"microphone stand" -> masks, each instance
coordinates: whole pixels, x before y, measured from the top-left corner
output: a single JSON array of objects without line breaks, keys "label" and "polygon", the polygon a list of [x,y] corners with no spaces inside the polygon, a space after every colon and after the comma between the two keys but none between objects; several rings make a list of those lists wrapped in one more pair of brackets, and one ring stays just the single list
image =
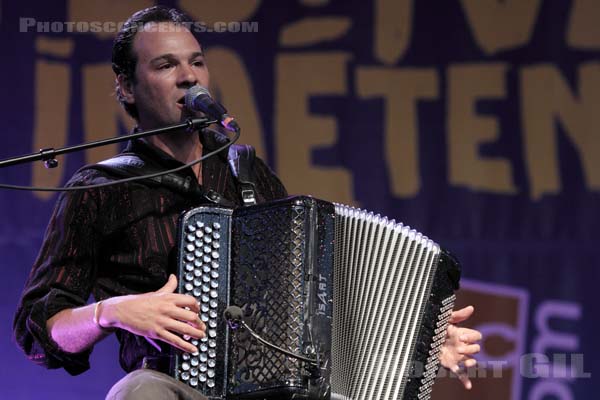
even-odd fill
[{"label": "microphone stand", "polygon": [[10,158],[0,161],[0,168],[34,161],[43,160],[46,168],[54,168],[58,166],[58,160],[56,160],[56,156],[69,153],[126,141],[132,139],[174,132],[180,130],[186,130],[190,132],[207,127],[212,124],[218,122],[217,120],[203,117],[199,118],[189,119],[183,123],[172,125],[166,127],[149,130],[107,139],[104,139],[92,142],[75,145],[58,149],[50,148],[41,149],[39,152]]}]

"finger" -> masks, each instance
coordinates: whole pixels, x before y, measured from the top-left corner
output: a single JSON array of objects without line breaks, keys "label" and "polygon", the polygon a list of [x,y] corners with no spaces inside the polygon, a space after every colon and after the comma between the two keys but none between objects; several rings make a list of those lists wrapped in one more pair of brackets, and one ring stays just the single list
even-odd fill
[{"label": "finger", "polygon": [[477,360],[473,358],[469,358],[464,361],[464,363],[465,367],[470,368],[471,368],[477,365]]},{"label": "finger", "polygon": [[165,328],[170,331],[173,332],[199,339],[204,338],[206,335],[205,331],[194,327],[186,323],[174,320],[171,320],[164,325]]},{"label": "finger", "polygon": [[183,351],[191,353],[195,353],[199,350],[194,345],[186,341],[180,337],[166,330],[162,330],[157,333],[157,338]]},{"label": "finger", "polygon": [[482,335],[479,331],[467,328],[461,328],[460,335],[459,339],[464,342],[472,343],[480,341],[482,339]]},{"label": "finger", "polygon": [[188,309],[197,313],[201,310],[198,302],[193,296],[182,294],[172,294],[169,298],[169,300],[173,301],[175,305],[182,308],[187,307]]},{"label": "finger", "polygon": [[198,329],[202,330],[206,330],[205,324],[201,320],[196,312],[191,311],[177,307],[174,307],[172,311],[170,311],[168,315],[174,319],[181,321],[192,323],[196,325]]},{"label": "finger", "polygon": [[480,345],[478,344],[472,344],[470,345],[464,345],[458,348],[458,352],[462,354],[469,354],[469,355],[478,353],[480,350]]},{"label": "finger", "polygon": [[450,318],[449,322],[452,324],[456,324],[464,321],[470,317],[473,313],[474,311],[474,307],[470,305],[459,310],[453,311]]},{"label": "finger", "polygon": [[170,274],[168,280],[165,285],[158,290],[157,289],[157,293],[173,293],[177,288],[177,279],[174,274]]},{"label": "finger", "polygon": [[469,377],[465,371],[460,369],[461,368],[457,365],[456,365],[451,368],[451,370],[459,379],[465,388],[465,389],[470,390],[472,387],[472,383]]}]

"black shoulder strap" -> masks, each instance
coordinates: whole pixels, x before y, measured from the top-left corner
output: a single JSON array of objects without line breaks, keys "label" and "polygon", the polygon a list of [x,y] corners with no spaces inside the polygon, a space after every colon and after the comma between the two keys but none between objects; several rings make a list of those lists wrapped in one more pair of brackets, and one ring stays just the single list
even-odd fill
[{"label": "black shoulder strap", "polygon": [[242,202],[244,206],[253,205],[257,203],[256,195],[255,178],[253,173],[254,169],[255,153],[255,149],[249,145],[231,145],[229,149],[228,157],[230,166],[233,174],[237,179],[240,186],[241,196]]},{"label": "black shoulder strap", "polygon": [[[112,158],[90,165],[83,167],[82,170],[89,169],[95,169],[104,171],[121,178],[126,178],[152,174],[163,171],[162,169],[145,160],[137,154],[131,153],[121,153]],[[183,177],[175,173],[172,173],[164,175],[145,179],[140,182],[150,186],[162,186],[181,193],[199,195],[214,203],[226,206],[233,205],[216,192],[212,191],[205,192],[197,185],[192,184],[192,177]]]},{"label": "black shoulder strap", "polygon": [[[229,147],[228,158],[232,173],[239,183],[242,202],[244,206],[255,205],[257,202],[254,172],[255,150],[251,145],[233,145]],[[89,169],[95,169],[104,171],[121,178],[128,178],[162,172],[160,168],[144,159],[135,153],[120,153],[114,157],[100,162],[83,167],[82,170]],[[163,186],[182,193],[200,195],[214,203],[231,207],[232,203],[213,190],[203,191],[197,185],[193,185],[190,177],[183,177],[174,173],[146,179],[142,182],[151,186]]]}]

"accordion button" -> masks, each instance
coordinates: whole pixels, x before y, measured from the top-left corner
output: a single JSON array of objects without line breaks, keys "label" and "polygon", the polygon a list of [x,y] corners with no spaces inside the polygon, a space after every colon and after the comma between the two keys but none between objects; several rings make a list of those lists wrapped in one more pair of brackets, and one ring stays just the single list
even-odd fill
[{"label": "accordion button", "polygon": [[207,379],[205,374],[199,374],[198,379],[201,382],[206,382]]},{"label": "accordion button", "polygon": [[189,261],[194,261],[195,257],[193,254],[189,254],[189,252],[186,256],[186,260]]},{"label": "accordion button", "polygon": [[210,227],[206,226],[205,228],[204,226],[204,232],[207,234],[211,234],[213,231],[214,230]]},{"label": "accordion button", "polygon": [[209,236],[204,236],[203,240],[204,240],[205,243],[212,243],[212,238]]},{"label": "accordion button", "polygon": [[188,353],[184,353],[182,354],[182,358],[185,362],[186,361],[190,359],[190,354]]},{"label": "accordion button", "polygon": [[219,263],[218,263],[214,261],[211,264],[212,268],[214,269],[218,269],[219,267]]},{"label": "accordion button", "polygon": [[192,271],[194,270],[194,266],[190,263],[187,263],[185,266],[186,271]]},{"label": "accordion button", "polygon": [[190,374],[187,372],[183,372],[181,375],[181,379],[184,381],[186,381],[190,379]]},{"label": "accordion button", "polygon": [[220,238],[220,233],[216,232],[214,232],[213,235],[212,235],[215,240],[221,239]]},{"label": "accordion button", "polygon": [[204,343],[200,345],[200,351],[204,353],[208,351],[208,346]]},{"label": "accordion button", "polygon": [[206,372],[207,370],[207,366],[205,364],[201,364],[199,367],[200,372]]},{"label": "accordion button", "polygon": [[194,252],[195,257],[202,257],[203,255],[202,251],[198,249],[197,248]]},{"label": "accordion button", "polygon": [[191,378],[189,382],[190,386],[194,386],[192,387],[198,386],[198,379],[194,377],[192,378]]},{"label": "accordion button", "polygon": [[193,242],[196,247],[198,247],[199,250],[202,250],[203,245],[203,241],[200,239],[198,239]]},{"label": "accordion button", "polygon": [[196,377],[198,374],[198,369],[194,368],[193,367],[190,371],[190,375]]},{"label": "accordion button", "polygon": [[187,228],[188,232],[194,232],[196,231],[196,227],[193,225],[188,225]]},{"label": "accordion button", "polygon": [[204,255],[203,260],[205,263],[209,263],[211,262],[211,258],[207,255]]},{"label": "accordion button", "polygon": [[214,310],[210,310],[209,313],[209,317],[215,319],[213,318],[217,318],[217,312]]},{"label": "accordion button", "polygon": [[210,281],[210,276],[207,274],[206,274],[202,276],[202,279],[204,283],[209,283]]},{"label": "accordion button", "polygon": [[190,369],[190,364],[187,362],[183,362],[181,365],[182,370],[187,371]]},{"label": "accordion button", "polygon": [[215,251],[214,250],[211,254],[214,259],[218,259],[219,257],[219,252]]},{"label": "accordion button", "polygon": [[212,339],[208,341],[208,344],[210,348],[215,348],[217,343],[216,344],[216,340]]},{"label": "accordion button", "polygon": [[202,272],[199,268],[194,271],[194,276],[196,277],[200,277],[202,274]]},{"label": "accordion button", "polygon": [[195,250],[195,246],[193,244],[189,244],[186,246],[186,250],[189,252],[193,252]]},{"label": "accordion button", "polygon": [[209,286],[207,285],[202,285],[202,291],[206,293],[208,293],[210,290]]},{"label": "accordion button", "polygon": [[188,291],[192,291],[194,287],[193,286],[192,284],[188,282],[188,283],[185,284],[185,289]]},{"label": "accordion button", "polygon": [[214,349],[210,349],[208,352],[209,359],[210,358],[216,358],[216,351]]},{"label": "accordion button", "polygon": [[188,234],[186,239],[187,239],[188,242],[194,242],[195,240],[195,236],[192,234]]},{"label": "accordion button", "polygon": [[201,296],[201,292],[202,293],[200,288],[195,288],[193,291],[193,296],[197,298]]},{"label": "accordion button", "polygon": [[205,273],[209,273],[211,270],[209,265],[204,265],[203,268],[203,272]]},{"label": "accordion button", "polygon": [[199,363],[198,358],[193,358],[190,362],[191,366],[195,366],[194,367],[198,366]]},{"label": "accordion button", "polygon": [[220,247],[220,245],[218,241],[214,241],[212,244],[212,247],[216,249],[219,249]]},{"label": "accordion button", "polygon": [[197,220],[196,225],[198,228],[202,228],[204,227],[204,223],[202,221],[198,221]]},{"label": "accordion button", "polygon": [[209,302],[211,308],[217,308],[218,304],[218,302],[214,300],[210,300],[210,304]]},{"label": "accordion button", "polygon": [[200,286],[202,285],[202,281],[199,279],[194,279],[194,286]]},{"label": "accordion button", "polygon": [[[204,312],[209,312],[209,308],[208,305],[204,304],[202,304],[201,307],[201,311]],[[212,318],[212,315],[211,316]]]},{"label": "accordion button", "polygon": [[188,273],[185,274],[185,279],[189,281],[193,280],[194,279],[194,275],[193,274],[188,272]]},{"label": "accordion button", "polygon": [[214,370],[210,370],[207,372],[207,376],[210,378],[214,378],[215,376],[215,372]]},{"label": "accordion button", "polygon": [[216,360],[213,359],[209,359],[207,363],[209,368],[214,368],[216,365]]},{"label": "accordion button", "polygon": [[218,296],[218,292],[215,290],[211,290],[210,293],[210,297],[213,298],[217,298]]},{"label": "accordion button", "polygon": [[[217,327],[217,323],[214,319],[210,319],[208,324],[210,328],[215,328]],[[210,346],[210,342],[209,340],[209,344]]]},{"label": "accordion button", "polygon": [[203,251],[208,254],[211,253],[212,250],[210,246],[209,245],[205,245],[204,247],[203,245]]},{"label": "accordion button", "polygon": [[[216,279],[218,279],[219,275],[218,271],[212,271],[211,274],[211,278]],[[207,272],[209,271],[204,271]]]},{"label": "accordion button", "polygon": [[201,230],[199,230],[195,232],[195,236],[198,238],[202,238],[204,236],[204,232]]},{"label": "accordion button", "polygon": [[218,288],[219,284],[218,281],[217,281],[214,280],[210,282],[211,287],[214,289]]},{"label": "accordion button", "polygon": [[199,259],[195,259],[194,262],[194,266],[198,268],[202,266],[202,261]]},{"label": "accordion button", "polygon": [[210,299],[209,298],[207,295],[202,295],[201,301],[204,303],[208,303]]},{"label": "accordion button", "polygon": [[216,385],[215,384],[214,380],[208,380],[206,384],[208,387],[212,388]]},{"label": "accordion button", "polygon": [[[214,329],[209,329],[208,332],[208,336],[209,338],[213,338],[217,336],[216,330]],[[210,352],[209,355],[210,357]]]},{"label": "accordion button", "polygon": [[213,228],[218,230],[218,229],[222,228],[221,227],[220,223],[216,222],[213,223]]}]

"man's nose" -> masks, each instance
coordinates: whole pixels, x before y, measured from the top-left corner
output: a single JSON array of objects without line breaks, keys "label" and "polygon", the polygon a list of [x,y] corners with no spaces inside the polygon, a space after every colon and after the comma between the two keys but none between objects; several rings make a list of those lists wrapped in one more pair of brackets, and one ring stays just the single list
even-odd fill
[{"label": "man's nose", "polygon": [[187,64],[181,64],[179,69],[178,82],[177,82],[179,86],[192,86],[198,83],[198,79],[196,75],[193,70],[192,66]]}]

